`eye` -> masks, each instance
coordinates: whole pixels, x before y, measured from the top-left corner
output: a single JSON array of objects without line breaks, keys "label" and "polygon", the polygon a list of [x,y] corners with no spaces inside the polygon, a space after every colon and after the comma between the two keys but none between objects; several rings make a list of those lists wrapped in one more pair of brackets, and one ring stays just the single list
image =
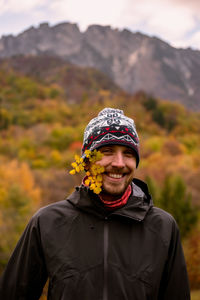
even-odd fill
[{"label": "eye", "polygon": [[101,153],[103,153],[105,155],[111,155],[113,152],[112,148],[108,147],[104,147],[100,149]]},{"label": "eye", "polygon": [[135,155],[133,151],[131,150],[126,150],[125,152],[124,150],[124,155],[128,157],[135,157]]}]

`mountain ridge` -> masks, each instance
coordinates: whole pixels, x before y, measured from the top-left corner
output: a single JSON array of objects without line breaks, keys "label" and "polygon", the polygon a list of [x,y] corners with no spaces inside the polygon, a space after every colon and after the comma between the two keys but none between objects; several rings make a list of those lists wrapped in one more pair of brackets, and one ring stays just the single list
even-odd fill
[{"label": "mountain ridge", "polygon": [[42,23],[38,28],[32,27],[28,29],[16,36],[3,36],[0,40],[0,57],[4,58],[21,54],[26,55],[52,55],[60,57],[64,60],[82,67],[91,67],[101,71],[111,78],[114,82],[126,91],[130,93],[135,93],[139,90],[143,90],[147,93],[163,99],[180,102],[187,107],[194,110],[200,109],[200,102],[199,98],[200,90],[200,51],[189,49],[178,49],[171,46],[167,43],[155,37],[150,37],[138,32],[134,33],[126,29],[121,30],[111,28],[111,26],[91,25],[82,33],[77,24],[66,22],[51,26],[47,23]]}]

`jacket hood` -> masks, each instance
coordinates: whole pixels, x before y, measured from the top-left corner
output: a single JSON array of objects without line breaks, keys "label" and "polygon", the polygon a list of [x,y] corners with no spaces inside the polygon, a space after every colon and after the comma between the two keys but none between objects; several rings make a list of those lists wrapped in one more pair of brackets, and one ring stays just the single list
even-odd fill
[{"label": "jacket hood", "polygon": [[133,219],[137,221],[142,221],[145,217],[153,205],[153,203],[146,184],[142,181],[138,179],[133,179],[132,184],[132,193],[126,205],[120,208],[113,211],[108,211],[104,206],[98,195],[94,194],[89,188],[83,185],[76,187],[75,191],[66,199],[68,201],[79,209],[88,213],[90,213],[99,217],[102,218],[114,216],[120,216],[126,218]]}]

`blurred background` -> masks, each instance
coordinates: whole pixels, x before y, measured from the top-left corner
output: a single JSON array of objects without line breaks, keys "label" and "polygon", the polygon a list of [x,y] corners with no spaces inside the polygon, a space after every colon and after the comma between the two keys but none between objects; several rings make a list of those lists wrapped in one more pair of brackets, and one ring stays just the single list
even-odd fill
[{"label": "blurred background", "polygon": [[[200,2],[196,0],[189,1],[183,0],[142,0],[138,3],[132,0],[104,1],[51,0],[29,1],[3,0],[0,4],[0,237],[0,275],[28,221],[37,209],[50,203],[64,199],[81,181],[81,175],[71,176],[69,172],[75,154],[80,154],[84,129],[90,119],[94,117],[105,107],[113,107],[123,109],[125,114],[134,119],[140,139],[141,162],[135,176],[147,181],[155,204],[171,213],[177,221],[180,228],[192,292],[192,300],[200,299],[200,116]],[[45,292],[41,299],[46,299]]]}]

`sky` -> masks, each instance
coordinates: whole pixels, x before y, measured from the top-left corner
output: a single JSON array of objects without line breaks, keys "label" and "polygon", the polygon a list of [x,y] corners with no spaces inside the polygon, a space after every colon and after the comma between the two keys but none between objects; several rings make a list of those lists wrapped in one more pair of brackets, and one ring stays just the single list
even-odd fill
[{"label": "sky", "polygon": [[189,48],[200,50],[200,0],[19,0],[0,0],[0,36],[11,34],[16,35],[26,30],[32,26],[38,28],[40,23],[48,22],[50,27],[59,23],[64,22],[76,23],[81,31],[85,31],[89,25],[95,24],[104,25],[109,25],[113,28],[117,28],[121,30],[125,28],[133,32],[140,32],[149,36],[155,36],[175,47],[180,48]]}]

